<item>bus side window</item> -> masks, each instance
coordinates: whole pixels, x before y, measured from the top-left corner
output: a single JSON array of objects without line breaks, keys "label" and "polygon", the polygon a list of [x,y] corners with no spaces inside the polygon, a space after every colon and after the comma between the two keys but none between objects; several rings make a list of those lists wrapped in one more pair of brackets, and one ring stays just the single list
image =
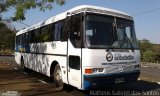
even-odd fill
[{"label": "bus side window", "polygon": [[23,42],[22,42],[24,46],[26,43],[26,34],[27,33],[23,34]]},{"label": "bus side window", "polygon": [[81,37],[80,39],[81,35],[81,29],[80,31],[81,27],[81,22],[80,15],[75,15],[77,16],[73,16],[72,23],[71,31],[70,34],[70,38],[72,43],[74,47],[78,48],[81,47]]},{"label": "bus side window", "polygon": [[29,34],[30,33],[26,33],[26,45],[27,43],[28,45],[30,40],[28,39],[30,39]]},{"label": "bus side window", "polygon": [[20,44],[22,44],[22,35],[19,35],[20,40]]},{"label": "bus side window", "polygon": [[51,35],[51,40],[54,41],[55,37],[55,24],[54,23],[50,25],[51,29],[50,27]]},{"label": "bus side window", "polygon": [[51,41],[51,36],[50,25],[48,25],[41,28],[41,37],[38,38],[41,39],[42,42],[47,42]]},{"label": "bus side window", "polygon": [[63,41],[67,41],[68,39],[68,32],[70,31],[71,19],[69,18],[65,19],[63,21],[63,27],[61,31],[61,37],[60,35],[61,38],[62,43]]},{"label": "bus side window", "polygon": [[35,42],[38,42],[36,43],[40,42],[40,37],[41,35],[40,28],[36,29],[35,29],[34,33],[35,31]]},{"label": "bus side window", "polygon": [[80,70],[80,57],[78,56],[71,56],[73,55],[69,56],[69,67],[73,69]]},{"label": "bus side window", "polygon": [[31,41],[29,42],[34,43],[35,41],[34,37],[35,39],[35,35],[34,31],[31,31],[31,36],[30,34],[31,38],[30,36],[31,40],[30,38]]},{"label": "bus side window", "polygon": [[31,32],[28,32],[28,43],[31,43]]},{"label": "bus side window", "polygon": [[59,22],[55,24],[55,30],[54,34],[55,32],[54,37],[55,42],[56,41],[60,41],[60,37],[63,30],[64,23],[63,22]]},{"label": "bus side window", "polygon": [[19,43],[19,36],[16,36],[16,45],[20,44]]},{"label": "bus side window", "polygon": [[20,35],[18,35],[18,44],[20,44]]},{"label": "bus side window", "polygon": [[49,36],[48,41],[52,41],[52,25],[50,24],[51,25],[47,25],[48,34]]}]

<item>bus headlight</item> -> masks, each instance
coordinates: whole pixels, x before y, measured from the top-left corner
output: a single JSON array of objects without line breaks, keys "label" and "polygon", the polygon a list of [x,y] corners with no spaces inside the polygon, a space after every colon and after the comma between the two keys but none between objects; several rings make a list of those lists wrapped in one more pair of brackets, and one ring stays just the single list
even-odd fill
[{"label": "bus headlight", "polygon": [[85,69],[85,71],[86,74],[99,73],[103,73],[104,69],[105,68],[89,68]]},{"label": "bus headlight", "polygon": [[140,65],[136,65],[135,64],[134,69],[139,69],[140,67]]},{"label": "bus headlight", "polygon": [[93,73],[99,73],[103,72],[104,68],[93,68]]}]

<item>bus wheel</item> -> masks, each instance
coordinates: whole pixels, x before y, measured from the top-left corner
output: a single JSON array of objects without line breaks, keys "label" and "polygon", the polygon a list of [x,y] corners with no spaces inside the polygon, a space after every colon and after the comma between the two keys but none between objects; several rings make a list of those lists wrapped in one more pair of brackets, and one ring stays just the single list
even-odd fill
[{"label": "bus wheel", "polygon": [[58,90],[62,90],[64,88],[64,84],[62,78],[61,70],[59,65],[57,64],[55,67],[54,74],[53,72],[54,80],[54,81],[56,85],[56,89]]}]

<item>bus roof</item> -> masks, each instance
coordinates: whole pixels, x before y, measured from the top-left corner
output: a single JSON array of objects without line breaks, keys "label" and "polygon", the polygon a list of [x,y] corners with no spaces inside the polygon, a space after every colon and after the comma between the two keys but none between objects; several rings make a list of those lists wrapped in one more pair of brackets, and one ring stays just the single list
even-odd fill
[{"label": "bus roof", "polygon": [[24,29],[16,33],[18,34],[15,35],[19,35],[32,30],[38,28],[42,26],[44,26],[48,24],[51,24],[52,23],[66,18],[67,14],[68,13],[72,14],[76,14],[84,12],[94,13],[101,14],[109,15],[119,17],[128,19],[132,20],[133,18],[129,15],[126,13],[116,10],[102,7],[95,6],[89,5],[80,5],[82,6],[78,6],[73,8],[69,10],[64,12],[52,17],[47,20],[34,25]]}]

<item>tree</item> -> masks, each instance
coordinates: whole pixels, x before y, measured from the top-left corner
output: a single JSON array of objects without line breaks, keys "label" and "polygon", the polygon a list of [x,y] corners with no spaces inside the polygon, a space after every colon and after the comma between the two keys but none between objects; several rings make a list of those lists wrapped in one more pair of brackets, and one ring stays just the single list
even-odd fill
[{"label": "tree", "polygon": [[153,51],[155,55],[155,59],[156,61],[160,61],[160,45],[156,44],[158,45],[155,44],[152,48],[152,52]]},{"label": "tree", "polygon": [[14,46],[15,37],[15,33],[10,29],[6,26],[8,25],[3,24],[5,23],[0,22],[0,50],[5,50],[7,48],[13,50]]},{"label": "tree", "polygon": [[146,62],[150,62],[155,59],[155,54],[151,51],[148,51],[144,52],[142,56],[143,56],[143,60]]},{"label": "tree", "polygon": [[[139,44],[141,53],[141,60],[144,60],[145,58],[143,55],[144,53],[151,50],[153,45],[154,44],[151,44],[149,40],[144,39],[140,41],[139,40]],[[147,54],[148,54],[148,53],[147,52]]]},{"label": "tree", "polygon": [[0,3],[0,13],[4,12],[10,9],[11,8],[15,8],[16,10],[15,15],[12,17],[11,18],[16,21],[17,20],[25,20],[25,14],[27,10],[31,9],[38,8],[42,11],[45,11],[47,9],[52,9],[53,7],[53,3],[55,3],[59,5],[63,5],[65,2],[65,0],[1,0]]},{"label": "tree", "polygon": [[152,46],[153,46],[152,43],[149,42],[151,41],[144,39],[142,40],[141,40],[139,44],[140,44],[141,53],[142,52],[146,52],[147,50],[151,50]]},{"label": "tree", "polygon": [[147,62],[156,61],[160,61],[160,45],[158,44],[154,44],[150,43],[150,41],[145,39],[140,41],[139,42],[141,54],[141,60]]}]

